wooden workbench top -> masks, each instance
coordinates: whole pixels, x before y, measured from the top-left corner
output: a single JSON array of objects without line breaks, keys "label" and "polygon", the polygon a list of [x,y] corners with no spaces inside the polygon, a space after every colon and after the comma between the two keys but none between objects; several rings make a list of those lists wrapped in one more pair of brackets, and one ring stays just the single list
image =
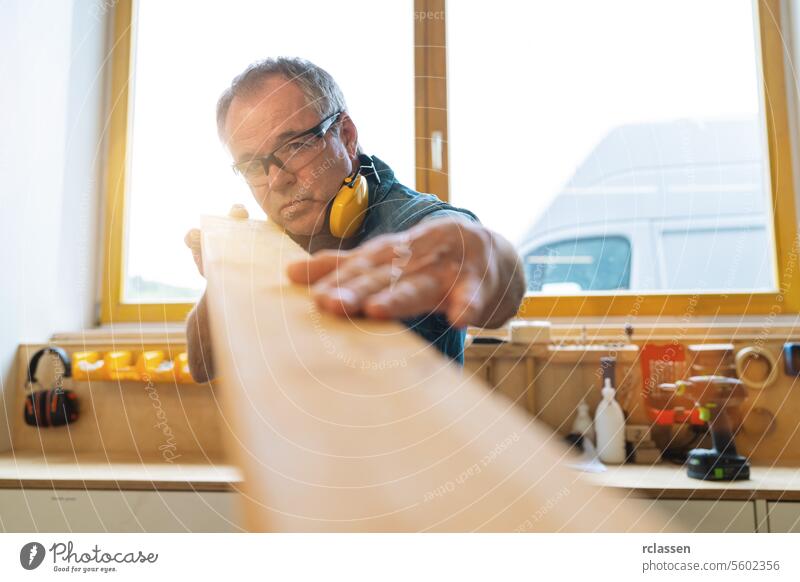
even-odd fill
[{"label": "wooden workbench top", "polygon": [[638,497],[678,499],[750,500],[755,499],[764,499],[774,501],[800,501],[800,468],[753,466],[751,470],[751,479],[746,481],[724,482],[707,481],[692,479],[687,476],[685,467],[673,464],[661,464],[655,465],[627,465],[611,467],[604,473],[585,474],[586,481],[602,486],[628,490]]},{"label": "wooden workbench top", "polygon": [[46,457],[22,454],[2,453],[0,457],[0,488],[36,488],[132,490],[225,491],[235,490],[241,479],[238,471],[232,466],[203,459],[183,459],[179,462],[170,463],[159,460],[111,459],[95,455],[67,455]]}]

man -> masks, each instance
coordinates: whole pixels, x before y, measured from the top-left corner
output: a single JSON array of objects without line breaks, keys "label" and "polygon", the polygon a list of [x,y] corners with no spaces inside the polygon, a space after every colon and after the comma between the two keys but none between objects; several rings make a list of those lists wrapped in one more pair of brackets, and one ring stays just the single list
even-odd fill
[{"label": "man", "polygon": [[[271,220],[283,228],[290,237],[312,254],[309,259],[289,266],[288,275],[294,283],[312,285],[312,294],[319,309],[340,315],[398,319],[455,361],[462,363],[465,326],[498,327],[515,314],[525,290],[524,277],[517,253],[508,241],[480,225],[473,213],[445,204],[433,196],[416,192],[396,181],[391,169],[376,157],[365,156],[359,147],[357,128],[349,115],[340,89],[328,73],[304,59],[280,58],[256,62],[234,79],[217,104],[218,133],[232,155],[235,169],[246,179],[256,200]],[[367,180],[368,200],[363,222],[352,237],[336,238],[330,230],[331,203],[345,181],[357,171]],[[187,338],[190,369],[195,381],[204,382],[214,377],[205,295],[187,318]],[[202,275],[198,230],[189,231],[186,240]]]}]

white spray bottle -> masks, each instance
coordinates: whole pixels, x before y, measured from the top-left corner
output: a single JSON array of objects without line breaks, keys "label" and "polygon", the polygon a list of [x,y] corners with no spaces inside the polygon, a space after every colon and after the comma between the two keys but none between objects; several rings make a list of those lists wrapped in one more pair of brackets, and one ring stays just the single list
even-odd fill
[{"label": "white spray bottle", "polygon": [[584,439],[588,439],[594,444],[596,438],[594,429],[589,411],[589,407],[585,400],[581,400],[578,406],[575,418],[573,422],[572,429],[570,435],[574,435],[576,437],[583,437]]},{"label": "white spray bottle", "polygon": [[625,441],[625,419],[622,409],[615,399],[616,389],[612,386],[611,379],[607,377],[604,381],[604,386],[602,390],[602,399],[596,409],[594,422],[596,434],[598,456],[603,463],[610,464],[624,464],[626,454]]}]

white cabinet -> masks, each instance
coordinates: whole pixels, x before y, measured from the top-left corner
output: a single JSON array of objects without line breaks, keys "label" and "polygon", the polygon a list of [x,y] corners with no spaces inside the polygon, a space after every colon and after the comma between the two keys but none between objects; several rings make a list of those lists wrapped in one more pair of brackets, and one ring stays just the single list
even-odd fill
[{"label": "white cabinet", "polygon": [[73,490],[0,489],[0,531],[11,532],[225,532],[240,531],[235,514],[235,493],[228,492]]},{"label": "white cabinet", "polygon": [[800,532],[800,502],[768,502],[768,514],[769,528],[770,532],[787,533],[795,533]]},{"label": "white cabinet", "polygon": [[[241,532],[236,513],[236,494],[232,492],[68,490],[0,489],[0,532]],[[756,532],[755,501],[656,500],[641,500],[646,506],[646,513],[653,513],[666,518],[671,528],[681,532]],[[769,532],[800,532],[800,502],[769,502],[767,506],[769,518]]]},{"label": "white cabinet", "polygon": [[657,500],[647,501],[648,511],[668,520],[670,528],[682,532],[713,533],[725,532],[752,533],[756,531],[756,524],[754,503],[749,501],[667,500]]}]

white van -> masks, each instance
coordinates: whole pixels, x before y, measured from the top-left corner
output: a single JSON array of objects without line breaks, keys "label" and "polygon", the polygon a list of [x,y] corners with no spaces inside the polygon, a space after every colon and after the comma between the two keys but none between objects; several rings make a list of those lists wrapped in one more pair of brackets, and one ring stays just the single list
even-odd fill
[{"label": "white van", "polygon": [[559,293],[618,290],[766,290],[774,287],[771,207],[761,128],[755,120],[727,120],[701,123],[685,121],[624,126],[616,129],[600,142],[518,245],[525,265],[529,291]]}]

